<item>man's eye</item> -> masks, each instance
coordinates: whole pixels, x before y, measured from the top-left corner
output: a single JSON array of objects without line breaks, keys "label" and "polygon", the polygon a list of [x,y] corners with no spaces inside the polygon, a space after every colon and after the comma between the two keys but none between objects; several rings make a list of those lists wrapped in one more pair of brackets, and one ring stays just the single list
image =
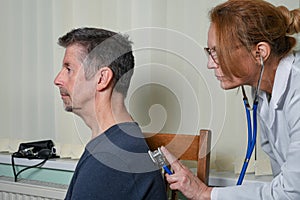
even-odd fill
[{"label": "man's eye", "polygon": [[71,72],[71,68],[68,67],[66,68],[68,72]]}]

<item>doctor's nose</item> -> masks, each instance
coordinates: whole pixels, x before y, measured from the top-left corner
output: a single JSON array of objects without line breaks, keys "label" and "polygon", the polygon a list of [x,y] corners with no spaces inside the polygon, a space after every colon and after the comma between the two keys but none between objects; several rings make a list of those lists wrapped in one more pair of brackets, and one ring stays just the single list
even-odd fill
[{"label": "doctor's nose", "polygon": [[216,63],[212,58],[210,55],[208,58],[207,64],[207,68],[210,69],[215,69],[219,67],[217,63],[216,65]]}]

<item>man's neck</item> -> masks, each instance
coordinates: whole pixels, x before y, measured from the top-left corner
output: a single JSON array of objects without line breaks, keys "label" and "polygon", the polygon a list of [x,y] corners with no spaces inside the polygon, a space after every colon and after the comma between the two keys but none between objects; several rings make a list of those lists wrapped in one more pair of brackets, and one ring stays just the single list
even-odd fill
[{"label": "man's neck", "polygon": [[134,121],[128,112],[125,106],[124,102],[124,98],[122,94],[115,92],[114,92],[111,97],[109,101],[104,101],[105,103],[102,101],[97,101],[96,106],[96,118],[94,124],[95,124],[92,128],[91,126],[92,132],[92,138],[94,138],[101,134],[111,127],[117,124],[127,122],[132,122]]}]

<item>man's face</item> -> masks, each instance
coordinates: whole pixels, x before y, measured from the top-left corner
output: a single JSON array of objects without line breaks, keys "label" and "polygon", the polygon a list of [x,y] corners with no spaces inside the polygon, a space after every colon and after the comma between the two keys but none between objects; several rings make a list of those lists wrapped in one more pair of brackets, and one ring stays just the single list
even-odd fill
[{"label": "man's face", "polygon": [[66,111],[73,112],[79,114],[82,109],[90,102],[94,100],[95,90],[92,84],[92,81],[88,81],[85,79],[84,70],[82,63],[84,59],[84,55],[85,55],[83,47],[77,44],[73,44],[66,48],[64,57],[61,71],[59,72],[54,81],[55,85],[59,87],[60,92],[64,105]]}]

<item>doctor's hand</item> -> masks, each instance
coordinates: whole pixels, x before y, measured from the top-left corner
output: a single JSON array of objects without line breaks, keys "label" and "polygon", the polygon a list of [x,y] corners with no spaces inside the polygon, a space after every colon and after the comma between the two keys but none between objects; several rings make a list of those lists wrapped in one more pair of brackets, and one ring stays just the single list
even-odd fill
[{"label": "doctor's hand", "polygon": [[172,168],[174,173],[171,175],[166,174],[166,179],[170,185],[171,190],[177,190],[181,191],[183,195],[187,197],[188,199],[195,200],[210,199],[211,193],[212,188],[207,186],[196,176],[185,166],[172,155],[166,148],[162,146],[161,149],[164,155],[170,164]]}]

